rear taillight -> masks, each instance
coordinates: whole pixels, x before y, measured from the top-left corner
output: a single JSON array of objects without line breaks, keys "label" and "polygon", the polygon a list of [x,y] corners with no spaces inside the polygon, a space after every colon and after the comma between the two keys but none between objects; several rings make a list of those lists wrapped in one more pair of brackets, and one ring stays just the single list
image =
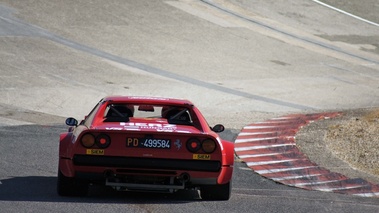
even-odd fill
[{"label": "rear taillight", "polygon": [[82,136],[80,141],[83,147],[88,148],[94,147],[96,144],[97,148],[99,148],[104,149],[110,146],[111,140],[109,136],[105,134],[100,134],[95,137],[94,135],[90,133],[87,133]]},{"label": "rear taillight", "polygon": [[202,149],[205,153],[209,154],[214,152],[216,148],[216,142],[213,140],[209,139],[205,139],[202,143]]},{"label": "rear taillight", "polygon": [[95,143],[95,138],[92,134],[88,133],[84,135],[83,135],[81,139],[81,143],[83,147],[89,148],[93,146]]},{"label": "rear taillight", "polygon": [[186,146],[188,150],[189,151],[193,153],[194,153],[201,149],[201,144],[200,140],[199,140],[195,138],[191,138],[187,141]]},{"label": "rear taillight", "polygon": [[95,142],[98,147],[103,149],[109,147],[109,146],[111,142],[110,137],[108,135],[104,134],[101,134],[96,137],[96,141]]},{"label": "rear taillight", "polygon": [[217,146],[216,141],[215,141],[211,139],[205,139],[202,141],[196,138],[190,138],[187,142],[186,144],[187,150],[193,153],[200,152],[198,151],[202,150],[202,152],[208,154],[212,153],[216,150]]}]

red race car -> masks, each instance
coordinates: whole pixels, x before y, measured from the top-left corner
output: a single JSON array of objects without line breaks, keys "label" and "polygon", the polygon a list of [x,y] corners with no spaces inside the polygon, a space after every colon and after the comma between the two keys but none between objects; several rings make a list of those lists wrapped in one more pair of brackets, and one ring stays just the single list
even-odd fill
[{"label": "red race car", "polygon": [[172,193],[184,189],[198,189],[203,200],[229,200],[231,193],[231,188],[234,159],[234,143],[223,140],[216,133],[224,131],[224,126],[219,124],[210,128],[200,111],[188,100],[152,97],[118,96],[112,96],[102,99],[86,117],[79,123],[75,118],[67,118],[66,123],[70,127],[68,131],[60,135],[59,154],[59,162],[57,188],[58,194],[62,196],[86,196],[90,184],[100,184],[112,187],[116,190],[128,190],[162,192]]}]

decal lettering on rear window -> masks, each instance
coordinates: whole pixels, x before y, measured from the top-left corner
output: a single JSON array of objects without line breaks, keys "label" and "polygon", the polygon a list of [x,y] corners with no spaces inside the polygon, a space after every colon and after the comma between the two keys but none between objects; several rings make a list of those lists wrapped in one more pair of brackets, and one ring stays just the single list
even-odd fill
[{"label": "decal lettering on rear window", "polygon": [[121,121],[120,126],[124,126],[124,129],[129,130],[137,130],[142,129],[155,130],[159,132],[173,132],[177,130],[177,126],[172,124],[168,124],[152,123],[138,123],[132,122],[128,123],[122,122]]}]

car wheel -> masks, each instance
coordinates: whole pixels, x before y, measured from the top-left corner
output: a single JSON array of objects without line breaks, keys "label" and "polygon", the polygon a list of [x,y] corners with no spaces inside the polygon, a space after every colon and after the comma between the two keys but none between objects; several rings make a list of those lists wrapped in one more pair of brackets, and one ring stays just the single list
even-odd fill
[{"label": "car wheel", "polygon": [[58,194],[61,196],[84,196],[87,194],[88,190],[88,184],[86,181],[82,181],[71,177],[67,177],[63,175],[63,174],[59,169],[58,171],[57,190]]},{"label": "car wheel", "polygon": [[210,185],[202,186],[200,189],[200,194],[203,200],[229,200],[229,199],[231,195],[231,191],[232,185],[230,181],[229,183],[221,185]]}]

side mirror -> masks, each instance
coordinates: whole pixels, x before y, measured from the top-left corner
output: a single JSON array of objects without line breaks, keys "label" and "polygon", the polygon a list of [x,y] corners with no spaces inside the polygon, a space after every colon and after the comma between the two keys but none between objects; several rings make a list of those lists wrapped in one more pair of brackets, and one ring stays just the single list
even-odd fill
[{"label": "side mirror", "polygon": [[212,128],[211,128],[214,132],[219,133],[224,131],[225,129],[225,128],[222,124],[218,124],[216,125]]},{"label": "side mirror", "polygon": [[74,118],[71,117],[67,118],[65,122],[67,124],[65,125],[72,126],[77,126],[78,125],[78,121]]}]

